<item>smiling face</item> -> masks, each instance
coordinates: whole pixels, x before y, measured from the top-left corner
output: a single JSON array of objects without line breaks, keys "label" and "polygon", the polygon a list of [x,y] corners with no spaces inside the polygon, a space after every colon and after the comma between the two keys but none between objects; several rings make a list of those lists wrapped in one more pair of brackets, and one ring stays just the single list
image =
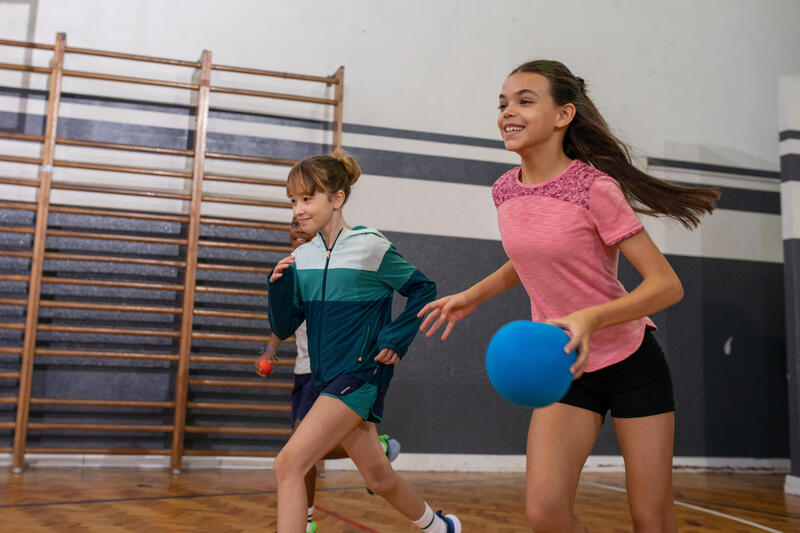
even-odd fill
[{"label": "smiling face", "polygon": [[291,224],[289,235],[290,235],[290,242],[293,249],[313,239],[315,233],[306,232],[302,230],[299,223],[296,218],[293,218]]},{"label": "smiling face", "polygon": [[304,233],[309,234],[314,234],[330,222],[333,216],[335,206],[326,192],[319,190],[313,193],[309,193],[304,191],[290,191],[288,196],[293,206],[293,214],[299,225],[299,230]]},{"label": "smiling face", "polygon": [[557,106],[552,98],[548,79],[540,74],[521,72],[509,76],[503,85],[499,98],[499,112],[497,122],[507,150],[521,153],[531,148],[554,142],[560,143],[563,138],[563,134],[572,118],[574,109],[564,109],[570,106]]},{"label": "smiling face", "polygon": [[287,189],[287,195],[292,205],[294,218],[299,225],[300,232],[313,236],[319,231],[325,232],[325,228],[329,226],[338,212],[340,215],[340,210],[345,200],[345,195],[343,191],[338,191],[334,193],[330,193],[318,187],[314,192],[310,192],[303,187],[303,183],[299,180],[290,180]]}]

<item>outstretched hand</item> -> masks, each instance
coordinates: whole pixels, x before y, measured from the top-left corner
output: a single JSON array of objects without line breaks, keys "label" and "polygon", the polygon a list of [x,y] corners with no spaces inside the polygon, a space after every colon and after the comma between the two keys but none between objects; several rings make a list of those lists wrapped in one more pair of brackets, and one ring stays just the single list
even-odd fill
[{"label": "outstretched hand", "polygon": [[292,263],[294,263],[295,259],[293,256],[287,256],[279,261],[277,265],[274,268],[269,280],[271,284],[273,283],[282,277],[285,270],[289,268]]},{"label": "outstretched hand", "polygon": [[550,319],[546,323],[560,327],[568,331],[571,335],[570,341],[565,345],[564,349],[565,355],[577,349],[577,358],[574,364],[570,368],[570,372],[574,375],[573,379],[577,379],[583,374],[588,362],[589,348],[589,344],[591,337],[597,328],[594,316],[590,311],[583,309],[560,318]]},{"label": "outstretched hand", "polygon": [[476,309],[477,303],[470,303],[464,292],[443,297],[429,303],[421,309],[417,316],[419,319],[428,313],[419,329],[424,332],[430,325],[430,329],[425,333],[426,337],[431,337],[443,324],[447,323],[440,340],[446,340],[449,336],[454,326],[457,322],[471,313]]}]

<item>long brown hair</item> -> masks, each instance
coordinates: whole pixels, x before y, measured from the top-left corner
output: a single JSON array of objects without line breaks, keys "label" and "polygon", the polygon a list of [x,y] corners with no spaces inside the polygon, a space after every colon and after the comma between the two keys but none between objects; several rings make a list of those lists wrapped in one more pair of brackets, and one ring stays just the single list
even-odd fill
[{"label": "long brown hair", "polygon": [[712,212],[720,194],[716,189],[703,187],[687,187],[655,178],[638,169],[632,164],[629,148],[613,135],[608,125],[587,94],[584,79],[575,76],[563,63],[551,60],[535,60],[526,63],[513,70],[509,76],[518,73],[535,73],[545,77],[549,80],[550,93],[556,105],[560,106],[570,103],[575,106],[576,113],[566,132],[563,143],[563,151],[569,158],[581,160],[604,172],[618,181],[625,196],[637,212],[650,215],[665,215],[679,221],[686,227],[692,229],[697,227],[703,214]]}]

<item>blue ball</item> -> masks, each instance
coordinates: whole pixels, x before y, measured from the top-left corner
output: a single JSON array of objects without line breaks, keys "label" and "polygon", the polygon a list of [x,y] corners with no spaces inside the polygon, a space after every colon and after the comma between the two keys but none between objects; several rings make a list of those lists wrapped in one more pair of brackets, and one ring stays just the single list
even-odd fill
[{"label": "blue ball", "polygon": [[575,350],[565,355],[564,348],[569,340],[568,335],[559,327],[543,323],[520,320],[508,323],[499,329],[492,338],[487,349],[486,358],[486,368],[489,379],[496,391],[505,399],[513,403],[528,407],[544,407],[561,399],[567,392],[573,377],[569,369],[578,356]]}]

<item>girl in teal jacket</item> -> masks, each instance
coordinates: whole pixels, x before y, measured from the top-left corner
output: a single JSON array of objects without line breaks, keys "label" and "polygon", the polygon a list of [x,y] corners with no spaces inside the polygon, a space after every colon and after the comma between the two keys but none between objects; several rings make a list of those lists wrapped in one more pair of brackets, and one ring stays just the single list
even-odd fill
[{"label": "girl in teal jacket", "polygon": [[[269,278],[269,318],[273,333],[285,339],[305,320],[307,324],[312,375],[320,396],[275,460],[274,469],[278,485],[278,533],[303,532],[306,522],[304,474],[340,442],[358,468],[368,488],[385,499],[426,533],[461,533],[461,524],[457,517],[433,512],[408,483],[394,472],[379,442],[375,422],[381,422],[384,397],[392,376],[393,366],[404,356],[420,325],[417,313],[435,297],[435,284],[401,256],[387,239],[377,231],[362,226],[348,227],[340,212],[361,172],[357,164],[347,153],[336,150],[332,156],[316,156],[297,163],[288,174],[287,189],[294,215],[304,232],[317,235],[312,241],[299,247],[276,265]],[[407,297],[406,309],[395,320],[391,320],[391,304],[394,290]]]}]

